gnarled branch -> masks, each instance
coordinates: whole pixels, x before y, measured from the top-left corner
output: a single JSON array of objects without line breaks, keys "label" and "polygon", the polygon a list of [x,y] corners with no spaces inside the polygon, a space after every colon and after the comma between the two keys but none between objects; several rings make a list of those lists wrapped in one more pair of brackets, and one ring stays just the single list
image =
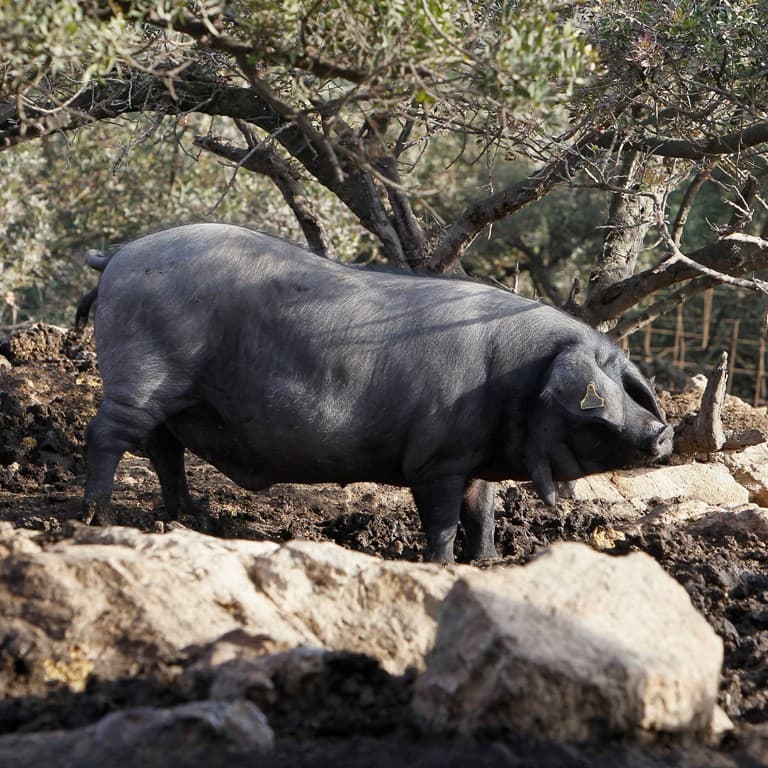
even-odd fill
[{"label": "gnarled branch", "polygon": [[685,419],[675,426],[674,448],[676,452],[685,454],[712,453],[721,449],[726,441],[721,415],[725,398],[728,373],[728,354],[724,351],[721,353],[712,375],[708,380],[698,413]]},{"label": "gnarled branch", "polygon": [[591,155],[597,134],[590,133],[572,146],[565,148],[559,158],[548,164],[526,179],[467,207],[459,217],[441,236],[430,261],[429,267],[432,271],[441,272],[449,270],[461,257],[464,250],[484,227],[509,215],[544,197],[555,188],[566,181],[587,162]]},{"label": "gnarled branch", "polygon": [[334,249],[298,178],[287,162],[268,146],[256,145],[247,149],[236,147],[208,136],[197,136],[194,141],[194,145],[229,160],[246,169],[269,177],[276,185],[286,202],[293,212],[311,249],[319,255],[330,258],[334,257]]},{"label": "gnarled branch", "polygon": [[596,143],[599,148],[610,148],[619,141],[626,147],[654,156],[693,160],[702,160],[708,158],[727,155],[768,142],[768,121],[760,121],[740,130],[703,140],[699,142],[688,140],[648,136],[644,137],[619,137],[615,132],[606,132],[599,137]]},{"label": "gnarled branch", "polygon": [[[621,316],[647,296],[680,283],[700,278],[703,268],[709,269],[708,277],[701,278],[702,282],[696,284],[701,291],[722,281],[717,277],[734,278],[752,271],[768,267],[768,240],[735,232],[694,252],[682,260],[667,260],[634,275],[606,289],[590,307],[591,314],[590,318],[599,321]],[[746,281],[743,287],[758,289],[758,284],[753,281]],[[621,327],[626,327],[627,321],[623,320],[614,331]]]}]

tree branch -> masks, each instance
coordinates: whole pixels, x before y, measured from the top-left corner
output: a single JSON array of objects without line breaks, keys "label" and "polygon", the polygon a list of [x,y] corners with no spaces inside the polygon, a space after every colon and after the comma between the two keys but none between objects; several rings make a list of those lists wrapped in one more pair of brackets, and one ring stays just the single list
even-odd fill
[{"label": "tree branch", "polygon": [[422,228],[413,212],[410,199],[403,189],[399,172],[397,166],[397,156],[384,156],[378,163],[381,174],[393,183],[385,186],[392,214],[392,222],[402,247],[404,256],[409,265],[414,268],[421,266],[425,236]]},{"label": "tree branch", "polygon": [[743,188],[738,192],[739,198],[739,203],[734,205],[734,210],[730,220],[725,234],[740,231],[752,220],[753,212],[751,207],[758,195],[763,184],[768,176],[768,169],[764,169],[756,176],[749,174]]},{"label": "tree branch", "polygon": [[[277,45],[277,38],[269,28],[252,29],[253,39],[268,42],[255,50],[253,46],[225,32],[223,28],[228,19],[222,14],[197,16],[188,9],[175,9],[172,15],[164,14],[155,7],[143,16],[146,23],[164,29],[170,29],[189,36],[207,48],[230,55],[238,61],[248,60],[273,65],[294,67],[323,78],[341,79],[354,83],[362,83],[370,77],[370,73],[362,69],[342,66],[323,58],[320,53],[309,50],[306,46],[302,49],[283,49]],[[91,11],[94,16],[105,21],[119,14],[134,16],[134,3],[129,0],[111,0],[106,7],[101,4]]]},{"label": "tree branch", "polygon": [[[684,260],[666,260],[605,289],[593,302],[590,308],[593,318],[599,321],[608,320],[621,316],[644,298],[683,281],[693,280],[701,275],[702,267],[713,270],[713,274],[733,277],[768,267],[768,241],[752,236],[734,233],[696,251]],[[713,278],[706,288],[723,281]],[[759,286],[751,282],[748,287],[754,289]]]},{"label": "tree branch", "polygon": [[269,177],[277,186],[286,202],[293,212],[311,249],[319,255],[329,258],[334,257],[334,249],[299,180],[289,165],[273,150],[266,146],[256,145],[248,149],[238,148],[211,137],[196,136],[193,143],[199,147],[236,163],[246,169]]},{"label": "tree branch", "polygon": [[702,160],[710,157],[727,155],[736,153],[746,148],[754,147],[768,141],[768,121],[760,121],[744,129],[699,142],[659,137],[619,137],[616,133],[609,131],[600,135],[596,142],[597,147],[606,149],[614,146],[618,140],[626,147],[648,154],[663,157],[693,160]]},{"label": "tree branch", "polygon": [[[592,304],[605,290],[633,274],[639,252],[653,220],[653,211],[655,200],[652,187],[650,192],[637,192],[637,177],[646,170],[637,151],[623,152],[621,170],[614,183],[617,188],[611,193],[608,219],[601,253],[595,268],[591,271],[586,290],[586,296],[581,312],[589,322],[593,322]],[[603,326],[608,320],[604,318],[594,325]]]},{"label": "tree branch", "polygon": [[699,191],[703,185],[710,177],[712,172],[718,163],[718,159],[710,159],[705,162],[704,166],[686,189],[679,207],[672,229],[672,235],[674,242],[678,245],[680,244],[684,228],[694,201]]},{"label": "tree branch", "polygon": [[642,311],[631,315],[625,316],[612,328],[606,333],[609,337],[618,342],[638,330],[652,323],[660,316],[672,310],[685,301],[719,284],[719,280],[709,277],[703,277],[691,280],[668,296],[656,302]]},{"label": "tree branch", "polygon": [[596,134],[591,133],[574,145],[564,149],[559,158],[548,164],[526,179],[467,207],[461,215],[440,237],[429,264],[429,269],[438,272],[448,271],[460,258],[465,248],[484,227],[493,222],[503,218],[546,196],[553,189],[571,178],[573,173],[583,166],[592,154],[590,147],[594,146]]},{"label": "tree branch", "polygon": [[[388,255],[397,263],[406,264],[402,248],[369,176],[343,157],[334,164],[326,161],[327,148],[314,145],[310,136],[290,119],[280,114],[251,88],[244,88],[217,81],[190,66],[180,74],[171,89],[168,79],[162,75],[129,70],[120,75],[113,74],[89,85],[65,108],[47,104],[38,109],[30,105],[21,116],[16,103],[0,104],[0,150],[56,132],[76,130],[97,121],[140,112],[156,112],[167,115],[179,115],[196,112],[241,120],[269,134],[320,183],[334,193],[383,244]],[[341,174],[337,171],[340,162],[345,164]],[[376,201],[377,205],[372,212],[369,206]]]}]

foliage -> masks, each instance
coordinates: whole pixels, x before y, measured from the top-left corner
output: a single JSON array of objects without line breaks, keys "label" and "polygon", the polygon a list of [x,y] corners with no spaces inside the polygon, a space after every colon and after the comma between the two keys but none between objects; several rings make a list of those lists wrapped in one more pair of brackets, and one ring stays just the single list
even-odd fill
[{"label": "foliage", "polygon": [[[151,230],[183,222],[212,220],[251,225],[299,241],[302,236],[296,220],[276,196],[270,181],[254,174],[233,174],[233,168],[191,145],[196,131],[202,128],[192,115],[183,126],[168,120],[146,120],[119,126],[98,124],[69,136],[57,134],[44,138],[41,145],[21,145],[0,155],[0,172],[5,182],[0,191],[2,218],[0,251],[0,326],[37,318],[65,325],[72,322],[76,301],[95,282],[96,274],[84,266],[83,252],[90,247],[102,250]],[[329,195],[318,189],[315,200],[323,215],[341,223],[335,238],[337,253],[350,260],[368,247],[365,236],[352,227],[352,217]]]},{"label": "foliage", "polygon": [[[209,0],[11,0],[0,5],[0,39],[6,56],[0,88],[0,145],[9,182],[2,195],[6,216],[0,289],[48,280],[57,261],[72,259],[70,243],[109,242],[163,223],[207,216],[250,223],[304,238],[315,251],[347,257],[360,245],[363,258],[383,258],[402,268],[449,270],[460,262],[468,271],[513,284],[522,270],[520,285],[621,336],[718,282],[765,291],[750,275],[768,264],[768,242],[763,239],[768,99],[763,52],[768,49],[768,10],[763,2],[715,0],[547,2],[543,0],[234,0],[226,4]],[[48,209],[45,197],[78,202],[61,211]],[[281,205],[259,176],[274,183],[286,205]],[[42,149],[16,146],[43,137]],[[212,160],[224,157],[228,170]]]}]

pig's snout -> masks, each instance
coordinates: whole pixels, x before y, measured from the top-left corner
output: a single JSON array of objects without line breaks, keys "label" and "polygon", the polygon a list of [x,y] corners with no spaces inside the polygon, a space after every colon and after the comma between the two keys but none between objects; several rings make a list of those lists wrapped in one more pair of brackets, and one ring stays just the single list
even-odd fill
[{"label": "pig's snout", "polygon": [[658,422],[652,426],[652,433],[647,446],[647,451],[653,459],[661,459],[667,457],[672,453],[673,447],[674,431],[672,426],[662,424]]}]

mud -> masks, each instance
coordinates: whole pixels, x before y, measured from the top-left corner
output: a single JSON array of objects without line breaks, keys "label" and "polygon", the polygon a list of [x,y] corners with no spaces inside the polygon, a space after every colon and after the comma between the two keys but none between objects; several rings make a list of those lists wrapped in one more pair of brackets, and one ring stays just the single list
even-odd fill
[{"label": "mud", "polygon": [[[640,549],[650,554],[687,589],[694,604],[701,610],[726,644],[719,703],[737,727],[722,744],[712,747],[671,745],[671,753],[630,744],[581,746],[523,743],[511,736],[502,741],[427,740],[414,731],[408,717],[411,678],[390,678],[371,660],[341,653],[322,677],[291,683],[260,702],[277,733],[278,752],[265,765],[429,766],[434,765],[768,765],[768,544],[752,534],[726,535],[716,531],[658,527],[616,538],[610,533],[629,520],[630,512],[606,503],[563,501],[555,511],[544,507],[527,484],[504,487],[497,503],[497,542],[502,563],[524,563],[539,549],[557,540],[583,540],[614,554]],[[99,405],[100,385],[89,331],[82,336],[48,326],[35,326],[0,343],[0,520],[54,537],[65,535],[68,520],[79,516],[85,465],[83,449],[85,427]],[[345,488],[277,486],[257,495],[243,490],[194,457],[188,457],[189,484],[202,512],[178,522],[216,536],[284,541],[296,538],[333,541],[343,546],[385,558],[420,560],[424,549],[419,522],[410,494],[402,489],[360,484]],[[173,674],[157,670],[132,680],[90,681],[84,693],[53,689],[45,697],[21,696],[0,700],[0,733],[80,727],[122,707],[146,704],[167,705],[188,699],[191,692],[180,687]],[[119,467],[114,500],[116,523],[159,532],[173,524],[164,519],[156,479],[145,457],[128,454]],[[723,418],[730,432],[756,427],[768,433],[767,413],[729,397]],[[690,391],[660,398],[672,421],[696,408],[698,393]],[[227,765],[241,765],[234,756]],[[155,764],[148,755],[143,764]]]}]

